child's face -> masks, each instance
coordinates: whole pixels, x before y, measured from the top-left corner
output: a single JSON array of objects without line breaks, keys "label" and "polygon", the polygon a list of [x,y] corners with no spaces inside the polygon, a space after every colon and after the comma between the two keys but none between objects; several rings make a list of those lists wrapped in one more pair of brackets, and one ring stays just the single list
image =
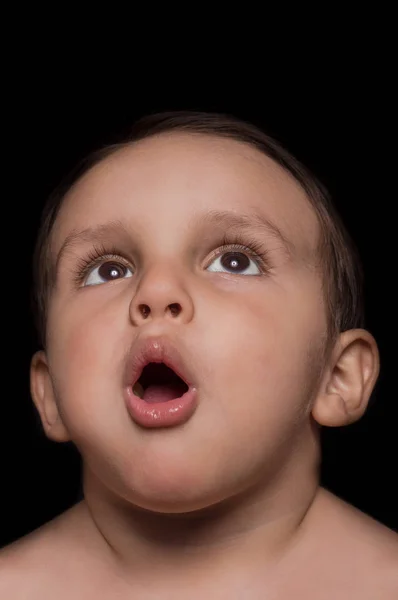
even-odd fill
[{"label": "child's face", "polygon": [[[232,496],[270,477],[290,455],[305,463],[305,442],[310,436],[310,404],[316,394],[326,325],[317,253],[318,221],[302,189],[287,173],[255,149],[235,141],[176,133],[150,138],[117,152],[86,174],[65,200],[54,228],[53,249],[55,257],[69,235],[87,228],[114,225],[101,239],[109,254],[116,248],[130,266],[126,276],[113,281],[81,287],[74,281],[84,257],[93,252],[93,243],[84,238],[63,253],[49,307],[47,356],[52,387],[63,423],[98,481],[133,503],[149,509],[174,512],[198,509]],[[123,384],[126,362],[136,340],[149,336],[162,336],[172,340],[195,376],[199,403],[194,415],[181,427],[143,429],[133,422],[125,408]],[[248,215],[258,212],[280,230],[282,237],[270,231],[239,231],[249,247],[251,238],[262,244],[269,258],[269,271],[262,274],[254,259],[241,256],[241,268],[233,274],[222,254],[211,256],[220,248],[227,226],[202,221],[212,210]],[[182,312],[172,318],[166,307],[179,302]],[[140,304],[147,304],[151,313],[145,320],[137,309]],[[93,269],[88,282],[98,281],[98,269]]]}]

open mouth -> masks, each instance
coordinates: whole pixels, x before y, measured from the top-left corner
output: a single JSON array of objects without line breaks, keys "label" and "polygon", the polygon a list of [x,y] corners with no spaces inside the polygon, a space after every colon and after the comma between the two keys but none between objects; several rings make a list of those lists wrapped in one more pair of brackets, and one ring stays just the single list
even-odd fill
[{"label": "open mouth", "polygon": [[187,384],[169,367],[163,363],[157,363],[151,362],[144,367],[140,377],[133,387],[133,393],[137,396],[146,401],[151,403],[162,402],[178,398],[185,394],[189,388]]}]

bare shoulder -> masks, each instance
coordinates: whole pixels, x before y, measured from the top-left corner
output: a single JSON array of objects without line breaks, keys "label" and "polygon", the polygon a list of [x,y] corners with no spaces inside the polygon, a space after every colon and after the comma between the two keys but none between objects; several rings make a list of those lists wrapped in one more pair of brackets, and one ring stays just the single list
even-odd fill
[{"label": "bare shoulder", "polygon": [[69,510],[28,534],[22,537],[0,550],[0,597],[20,599],[25,598],[39,598],[39,594],[49,577],[49,569],[53,563],[53,558],[57,552],[63,522],[68,520]]},{"label": "bare shoulder", "polygon": [[81,589],[85,564],[87,566],[87,560],[82,560],[83,554],[81,549],[85,544],[85,528],[78,530],[78,510],[76,505],[32,532],[0,550],[0,598],[11,598],[15,600],[45,600],[56,597],[63,598],[63,593],[68,589],[68,597],[73,596],[72,581]]},{"label": "bare shoulder", "polygon": [[48,524],[21,538],[0,550],[0,598],[15,598],[15,600],[19,600],[39,597],[40,585],[41,580],[45,585],[46,574],[45,565],[49,563],[47,554],[50,552],[50,534]]},{"label": "bare shoulder", "polygon": [[317,540],[313,545],[314,554],[320,557],[320,571],[323,575],[325,584],[328,580],[332,588],[334,581],[340,590],[347,589],[347,598],[390,600],[398,599],[398,534],[381,523],[326,490],[322,490],[316,509],[315,524],[314,528]]},{"label": "bare shoulder", "polygon": [[363,553],[373,556],[379,555],[385,557],[389,555],[396,558],[398,555],[398,534],[384,525],[347,502],[328,491],[323,489],[319,510],[323,512],[322,520],[330,526],[336,533],[335,535],[345,540],[347,544],[355,544],[358,548],[362,548]]}]

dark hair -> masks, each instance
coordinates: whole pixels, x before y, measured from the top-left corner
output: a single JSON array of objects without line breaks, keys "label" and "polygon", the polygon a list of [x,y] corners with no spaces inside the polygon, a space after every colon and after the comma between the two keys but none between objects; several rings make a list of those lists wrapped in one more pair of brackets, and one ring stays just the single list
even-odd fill
[{"label": "dark hair", "polygon": [[38,333],[42,347],[46,345],[46,324],[48,300],[55,280],[54,266],[51,254],[51,233],[64,197],[77,181],[94,166],[121,148],[145,138],[164,133],[176,131],[223,137],[249,144],[270,158],[292,175],[304,190],[318,218],[320,229],[318,249],[323,271],[323,289],[327,315],[329,341],[334,340],[337,334],[348,329],[364,326],[364,312],[362,302],[362,285],[363,281],[361,265],[357,251],[343,223],[335,209],[327,191],[317,178],[282,146],[256,126],[229,115],[184,111],[177,111],[152,115],[139,119],[125,138],[116,144],[109,145],[91,154],[77,166],[49,197],[44,207],[34,255],[34,311]]}]

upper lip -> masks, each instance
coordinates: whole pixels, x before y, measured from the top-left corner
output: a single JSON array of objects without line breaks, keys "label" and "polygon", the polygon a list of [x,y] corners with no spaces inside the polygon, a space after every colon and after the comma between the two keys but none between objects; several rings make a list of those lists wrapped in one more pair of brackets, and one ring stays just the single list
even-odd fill
[{"label": "upper lip", "polygon": [[134,386],[140,377],[146,365],[150,363],[162,363],[170,368],[190,387],[196,387],[189,368],[175,344],[169,338],[161,337],[148,337],[140,340],[134,344],[128,363],[128,369],[127,380],[129,385]]}]

